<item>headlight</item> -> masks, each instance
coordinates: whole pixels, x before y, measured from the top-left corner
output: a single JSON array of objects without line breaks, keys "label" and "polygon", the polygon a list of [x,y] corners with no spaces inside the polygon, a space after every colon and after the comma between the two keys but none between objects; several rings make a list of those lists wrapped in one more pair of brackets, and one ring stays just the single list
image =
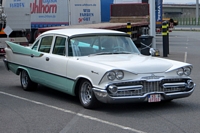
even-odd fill
[{"label": "headlight", "polygon": [[184,72],[183,68],[179,68],[177,71],[177,75],[181,76],[185,73]]},{"label": "headlight", "polygon": [[191,67],[187,66],[188,67],[179,68],[177,71],[177,75],[182,76],[184,75],[189,76],[190,75],[192,70]]},{"label": "headlight", "polygon": [[107,79],[112,81],[116,79],[119,80],[123,79],[124,77],[124,72],[120,70],[114,70],[107,73]]},{"label": "headlight", "polygon": [[116,77],[116,75],[114,71],[110,71],[112,72],[108,72],[107,76],[108,80],[109,80],[113,81]]},{"label": "headlight", "polygon": [[120,80],[124,78],[124,74],[123,71],[119,71],[121,70],[117,71],[116,72],[116,77],[119,81]]},{"label": "headlight", "polygon": [[188,76],[191,74],[191,68],[189,67],[185,67],[184,69],[184,73],[187,77]]}]

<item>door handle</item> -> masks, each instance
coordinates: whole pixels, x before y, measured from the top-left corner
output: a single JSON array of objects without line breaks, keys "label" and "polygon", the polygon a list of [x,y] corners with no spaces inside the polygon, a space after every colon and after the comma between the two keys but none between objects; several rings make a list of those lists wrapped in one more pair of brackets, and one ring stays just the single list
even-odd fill
[{"label": "door handle", "polygon": [[49,61],[50,60],[49,57],[46,57],[46,61]]}]

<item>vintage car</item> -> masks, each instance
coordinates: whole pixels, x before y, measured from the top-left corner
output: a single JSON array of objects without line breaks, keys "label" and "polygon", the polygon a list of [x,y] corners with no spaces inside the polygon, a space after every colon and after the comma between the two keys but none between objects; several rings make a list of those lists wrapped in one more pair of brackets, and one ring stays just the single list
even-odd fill
[{"label": "vintage car", "polygon": [[53,30],[42,33],[30,47],[21,46],[17,44],[7,41],[6,53],[4,63],[7,69],[20,76],[21,87],[25,90],[31,90],[36,89],[38,84],[52,88],[74,96],[78,96],[83,107],[86,108],[91,108],[95,107],[97,102],[110,103],[144,102],[155,102],[170,101],[174,99],[186,97],[190,96],[194,92],[195,84],[189,76],[192,70],[192,65],[184,62],[175,61],[149,55],[142,55],[133,42],[129,35],[123,32],[111,30],[83,28],[84,29],[65,29]]}]

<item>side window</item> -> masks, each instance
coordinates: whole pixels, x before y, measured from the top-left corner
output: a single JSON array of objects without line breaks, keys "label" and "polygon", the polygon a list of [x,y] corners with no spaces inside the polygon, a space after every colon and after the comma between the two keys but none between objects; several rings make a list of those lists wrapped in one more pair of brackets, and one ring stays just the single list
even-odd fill
[{"label": "side window", "polygon": [[66,52],[65,46],[66,38],[62,37],[56,37],[54,46],[53,50],[53,54],[61,55],[65,55],[65,50]]},{"label": "side window", "polygon": [[35,44],[32,45],[35,45],[31,48],[34,50],[37,50],[39,42],[39,39]]},{"label": "side window", "polygon": [[49,53],[50,51],[53,38],[53,36],[45,36],[47,37],[43,37],[41,40],[40,46],[38,51],[45,52],[45,53]]}]

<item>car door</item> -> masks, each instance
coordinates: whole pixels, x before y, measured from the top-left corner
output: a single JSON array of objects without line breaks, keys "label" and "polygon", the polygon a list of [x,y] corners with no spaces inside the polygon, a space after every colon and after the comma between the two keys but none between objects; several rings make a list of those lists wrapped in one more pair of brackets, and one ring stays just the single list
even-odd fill
[{"label": "car door", "polygon": [[51,46],[53,41],[53,35],[47,35],[42,37],[33,44],[32,49],[40,53],[41,53],[40,56],[31,55],[29,62],[31,68],[30,73],[32,80],[43,85],[47,85],[46,78],[50,73],[47,69],[47,64],[49,60],[49,55],[51,50]]},{"label": "car door", "polygon": [[48,85],[52,85],[49,87],[51,87],[60,91],[67,92],[65,93],[73,94],[72,88],[73,88],[74,81],[72,80],[68,77],[66,77],[67,74],[66,69],[69,58],[70,57],[66,56],[66,53],[68,53],[67,46],[67,36],[55,35],[54,38],[52,45],[52,49],[50,53],[50,54],[47,55],[48,60],[46,60],[46,71],[51,75],[49,75],[45,78]]}]

